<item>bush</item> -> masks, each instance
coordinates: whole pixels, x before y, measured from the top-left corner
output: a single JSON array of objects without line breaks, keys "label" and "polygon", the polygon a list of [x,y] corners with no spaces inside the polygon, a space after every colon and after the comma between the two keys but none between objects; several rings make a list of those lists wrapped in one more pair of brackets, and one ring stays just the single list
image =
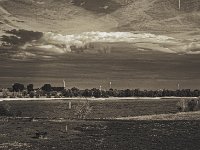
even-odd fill
[{"label": "bush", "polygon": [[60,96],[59,95],[55,95],[54,98],[60,98]]},{"label": "bush", "polygon": [[9,90],[4,90],[6,89],[2,90],[2,96],[3,98],[7,98],[9,96],[8,91]]},{"label": "bush", "polygon": [[35,94],[32,90],[29,95],[30,98],[34,98]]},{"label": "bush", "polygon": [[38,94],[36,94],[36,98],[40,98],[40,95]]},{"label": "bush", "polygon": [[12,116],[12,114],[10,110],[10,108],[11,108],[9,104],[0,104],[0,116]]},{"label": "bush", "polygon": [[21,117],[22,115],[22,111],[18,110],[15,114],[16,117]]},{"label": "bush", "polygon": [[197,102],[194,100],[190,100],[187,105],[188,105],[188,110],[190,111],[194,111],[195,107],[197,106]]},{"label": "bush", "polygon": [[192,99],[187,99],[189,100],[183,99],[181,99],[177,104],[177,108],[180,112],[195,111],[200,110],[200,100]]},{"label": "bush", "polygon": [[51,94],[47,94],[46,97],[47,98],[51,98]]},{"label": "bush", "polygon": [[90,105],[89,101],[85,101],[87,102],[83,102],[83,103],[76,106],[75,109],[75,115],[77,119],[86,119],[86,117],[90,112],[91,114],[92,108]]},{"label": "bush", "polygon": [[32,138],[43,139],[47,139],[47,132],[36,132],[35,135],[36,136]]}]

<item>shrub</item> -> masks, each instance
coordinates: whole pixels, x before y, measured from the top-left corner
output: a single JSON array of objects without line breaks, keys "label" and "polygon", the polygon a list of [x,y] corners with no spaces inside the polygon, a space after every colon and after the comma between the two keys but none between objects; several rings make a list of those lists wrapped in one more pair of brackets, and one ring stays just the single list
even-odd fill
[{"label": "shrub", "polygon": [[32,90],[29,95],[30,98],[34,98],[35,94]]},{"label": "shrub", "polygon": [[91,114],[92,108],[90,105],[89,101],[85,101],[87,102],[83,102],[82,104],[78,104],[75,108],[75,115],[77,119],[85,119],[90,112]]},{"label": "shrub", "polygon": [[0,104],[0,116],[11,116],[12,114],[10,110],[10,108],[11,108],[9,104]]},{"label": "shrub", "polygon": [[43,139],[47,139],[47,132],[36,132],[35,135],[36,136],[32,138]]},{"label": "shrub", "polygon": [[16,117],[21,117],[22,115],[22,111],[18,110],[15,114]]},{"label": "shrub", "polygon": [[47,98],[51,98],[51,94],[47,94],[46,97]]},{"label": "shrub", "polygon": [[187,99],[189,100],[183,99],[181,99],[177,104],[177,109],[182,112],[191,111],[195,111],[200,110],[200,100],[192,99]]},{"label": "shrub", "polygon": [[197,106],[197,102],[193,99],[191,100],[187,103],[188,107],[189,112],[190,111],[194,111],[195,107]]},{"label": "shrub", "polygon": [[6,89],[2,90],[2,96],[3,98],[7,98],[9,96],[8,91],[9,90],[4,90]]},{"label": "shrub", "polygon": [[36,98],[40,98],[40,95],[38,94],[36,94]]},{"label": "shrub", "polygon": [[185,99],[181,99],[177,104],[177,109],[181,112],[187,111],[186,110],[186,100]]},{"label": "shrub", "polygon": [[54,98],[60,98],[60,96],[59,95],[55,95]]}]

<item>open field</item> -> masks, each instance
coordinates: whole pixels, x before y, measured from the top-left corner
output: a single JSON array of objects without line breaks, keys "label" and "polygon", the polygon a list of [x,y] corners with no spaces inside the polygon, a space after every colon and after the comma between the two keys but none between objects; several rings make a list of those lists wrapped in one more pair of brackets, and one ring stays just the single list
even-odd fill
[{"label": "open field", "polygon": [[[88,101],[90,106],[92,109],[90,113],[86,116],[86,119],[101,119],[105,118],[109,119],[113,118],[122,117],[134,116],[147,115],[161,114],[174,113],[178,112],[176,105],[178,101],[178,99],[143,99],[139,100],[135,99],[136,100],[126,99],[118,99],[116,100],[111,100],[107,101],[107,100],[104,101],[100,100],[92,101]],[[8,104],[10,107],[10,111],[14,114],[16,114],[16,112],[21,111],[21,117],[31,117],[52,118],[50,119],[57,118],[73,119],[77,117],[74,115],[76,112],[76,107],[85,103],[85,100],[63,100],[37,101],[33,101],[35,100],[31,101],[6,101],[0,102],[0,104]],[[73,102],[72,103],[72,109],[68,109],[69,103],[68,105],[69,101]]]},{"label": "open field", "polygon": [[[63,80],[66,80],[66,89],[76,87],[80,89],[102,88],[102,90],[108,90],[112,81],[112,89],[133,89],[150,90],[169,89],[176,90],[178,85],[178,89],[199,89],[200,81],[200,33],[200,7],[199,0],[181,0],[181,8],[178,7],[178,0],[58,0],[0,0],[0,89],[11,87],[13,83],[34,84],[34,89],[46,84],[63,87]],[[130,150],[200,150],[200,129],[200,111],[194,112],[178,112],[177,106],[178,98],[169,98],[163,99],[159,98],[121,99],[117,98],[108,100],[102,99],[91,99],[87,101],[83,99],[0,99],[0,146],[0,150]],[[199,102],[195,101],[189,105],[195,105]],[[37,31],[35,37],[32,31]],[[12,30],[9,34],[8,30]]]},{"label": "open field", "polygon": [[[87,120],[80,120],[75,119],[75,106],[82,104],[85,101],[72,101],[72,109],[68,109],[68,100],[42,101],[4,101],[0,103],[9,105],[12,112],[15,112],[19,110],[22,112],[21,117],[14,118],[2,117],[0,119],[0,149],[5,150],[11,149],[16,150],[26,149],[29,150],[47,150],[57,149],[62,150],[69,149],[73,150],[84,149],[91,150],[95,149],[102,150],[113,150],[142,149],[150,150],[153,149],[162,150],[166,149],[183,150],[195,150],[200,148],[199,145],[200,132],[199,127],[199,120],[188,120],[183,118],[180,120],[163,120],[147,118],[150,114],[151,117],[157,114],[157,116],[164,116],[161,114],[168,114],[168,117],[177,112],[176,105],[178,99],[165,99],[147,100],[131,100],[89,101],[89,105],[92,107],[92,111],[86,116]],[[47,137],[43,138],[36,138],[35,136],[37,132],[47,132]],[[116,120],[113,118],[127,117],[129,116],[136,117],[138,118],[134,120]],[[140,120],[138,116],[144,116],[144,118]],[[188,114],[193,116],[196,112]]]},{"label": "open field", "polygon": [[[153,150],[151,149],[160,150],[170,149],[177,150],[197,150],[200,148],[199,143],[200,134],[199,125],[200,121],[71,121],[63,122],[41,121],[35,122],[16,120],[11,120],[7,122],[2,122],[0,126],[0,149],[5,150],[11,149],[14,150],[20,150],[24,149],[31,150],[51,150],[55,149],[64,150],[68,149],[71,150],[92,150],[96,149],[101,150],[115,150],[140,149]],[[36,131],[46,131],[48,134],[46,139],[38,139],[34,138]],[[68,126],[68,133],[65,129],[66,125]]]}]

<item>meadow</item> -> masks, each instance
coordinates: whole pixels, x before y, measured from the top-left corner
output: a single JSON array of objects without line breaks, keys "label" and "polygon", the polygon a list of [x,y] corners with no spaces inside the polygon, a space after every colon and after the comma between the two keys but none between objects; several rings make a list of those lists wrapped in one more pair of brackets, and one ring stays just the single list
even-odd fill
[{"label": "meadow", "polygon": [[[143,99],[138,100],[126,99],[118,100],[102,100],[88,101],[88,105],[91,107],[91,111],[87,114],[85,119],[109,119],[113,118],[133,116],[148,115],[161,114],[174,113],[178,112],[176,105],[179,99]],[[68,100],[34,101],[20,101],[6,101],[0,102],[1,104],[8,105],[11,113],[16,115],[20,110],[20,117],[24,117],[45,118],[52,119],[57,118],[72,119],[76,119],[76,108],[85,104],[86,100]],[[69,101],[71,101],[71,109],[69,109]]]},{"label": "meadow", "polygon": [[[88,104],[91,110],[85,117],[85,119],[79,119],[76,115],[77,107],[85,105],[85,101],[72,101],[72,108],[69,110],[69,101],[65,100],[45,101],[6,101],[0,102],[1,105],[7,105],[13,114],[20,110],[21,112],[21,117],[0,117],[0,149],[10,150],[19,150],[23,149],[30,150],[51,150],[55,149],[62,150],[69,149],[73,150],[84,149],[91,150],[95,149],[104,150],[146,149],[184,149],[189,149],[194,150],[200,148],[198,143],[200,138],[199,121],[197,120],[176,120],[172,121],[168,120],[120,120],[113,119],[119,117],[137,116],[157,114],[169,114],[178,112],[176,106],[178,99],[160,99],[152,100],[122,100],[100,101],[89,101]],[[36,134],[46,132],[45,137],[37,137]]]}]

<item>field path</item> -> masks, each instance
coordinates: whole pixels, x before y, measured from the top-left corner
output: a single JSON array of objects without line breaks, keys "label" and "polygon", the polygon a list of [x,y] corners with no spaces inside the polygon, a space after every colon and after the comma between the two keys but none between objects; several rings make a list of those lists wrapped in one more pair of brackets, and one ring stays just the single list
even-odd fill
[{"label": "field path", "polygon": [[151,115],[138,116],[132,117],[127,117],[115,118],[118,120],[200,120],[200,111],[197,111],[193,112],[183,112],[175,114],[167,114]]},{"label": "field path", "polygon": [[182,99],[196,99],[199,97],[117,97],[101,98],[96,98],[92,97],[88,98],[82,97],[63,98],[50,98],[42,97],[40,98],[0,98],[0,101],[32,101],[30,100],[39,101],[43,101],[60,100],[83,100],[100,101],[105,101],[112,100],[110,101],[117,100],[115,101],[120,100],[135,100],[139,101],[139,100],[143,101],[144,100],[160,100],[164,101],[162,100],[175,99],[173,100]]}]

